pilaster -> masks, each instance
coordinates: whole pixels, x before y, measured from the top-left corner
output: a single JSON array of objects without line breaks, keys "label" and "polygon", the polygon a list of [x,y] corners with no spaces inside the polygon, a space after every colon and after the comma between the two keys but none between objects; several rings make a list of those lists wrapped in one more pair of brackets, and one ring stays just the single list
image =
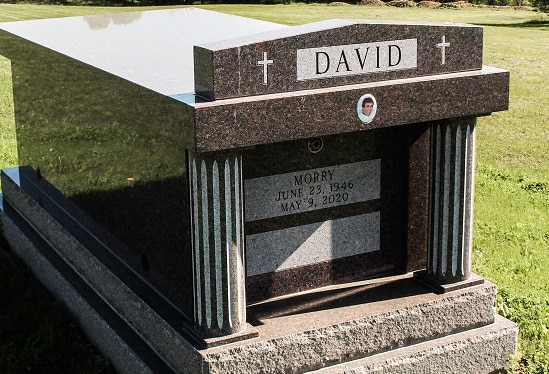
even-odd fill
[{"label": "pilaster", "polygon": [[476,118],[452,121],[436,122],[431,127],[432,141],[430,216],[430,229],[427,272],[428,278],[438,284],[446,284],[467,281],[471,276],[472,231],[473,213],[473,201],[475,158],[475,136]]},{"label": "pilaster", "polygon": [[242,179],[241,156],[236,154],[219,154],[213,155],[191,154],[189,158],[190,162],[190,182],[193,229],[193,264],[195,324],[198,331],[204,335],[213,337],[227,335],[242,331],[246,327],[245,300],[245,283]]}]

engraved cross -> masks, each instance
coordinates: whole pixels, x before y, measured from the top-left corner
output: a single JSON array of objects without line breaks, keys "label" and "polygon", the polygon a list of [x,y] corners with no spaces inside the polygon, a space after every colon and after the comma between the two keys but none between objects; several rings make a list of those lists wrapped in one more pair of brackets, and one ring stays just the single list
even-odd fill
[{"label": "engraved cross", "polygon": [[270,65],[274,63],[274,61],[267,58],[267,52],[263,52],[263,60],[257,61],[257,66],[263,66],[263,84],[266,85],[268,84],[268,65]]},{"label": "engraved cross", "polygon": [[446,59],[446,55],[445,57],[446,51],[446,47],[450,47],[450,43],[447,43],[446,40],[445,35],[443,35],[441,41],[441,43],[438,43],[436,46],[441,49],[442,58],[441,63],[443,65],[445,65]]}]

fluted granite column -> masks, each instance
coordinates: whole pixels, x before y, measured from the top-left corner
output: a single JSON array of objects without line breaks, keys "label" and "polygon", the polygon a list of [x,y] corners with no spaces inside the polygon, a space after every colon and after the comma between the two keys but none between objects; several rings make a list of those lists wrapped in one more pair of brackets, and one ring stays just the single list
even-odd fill
[{"label": "fluted granite column", "polygon": [[475,158],[475,134],[476,118],[452,121],[443,121],[433,124],[431,131],[432,135],[431,187],[430,208],[430,237],[428,255],[427,277],[436,283],[443,284],[465,281],[471,277],[472,232]]},{"label": "fluted granite column", "polygon": [[244,231],[243,224],[243,197],[241,156],[233,154],[197,155],[191,154],[189,158],[191,178],[190,182],[192,214],[193,242],[194,310],[195,328],[204,336],[215,337],[233,334],[241,331],[246,328],[245,301]]}]

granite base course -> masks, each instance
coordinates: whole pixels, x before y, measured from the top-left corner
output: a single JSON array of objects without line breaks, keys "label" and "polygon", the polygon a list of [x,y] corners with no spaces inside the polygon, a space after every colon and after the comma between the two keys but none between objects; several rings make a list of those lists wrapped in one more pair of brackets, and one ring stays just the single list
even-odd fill
[{"label": "granite base course", "polygon": [[[192,346],[186,339],[181,336],[181,332],[165,319],[167,312],[162,316],[148,304],[155,304],[159,296],[150,294],[139,285],[140,281],[139,276],[126,271],[124,266],[114,266],[115,258],[107,258],[99,254],[100,258],[82,243],[83,237],[77,238],[64,228],[62,224],[51,215],[53,206],[62,210],[67,207],[53,197],[49,202],[44,195],[38,202],[16,185],[12,179],[3,174],[3,185],[5,209],[12,208],[14,217],[21,216],[27,221],[31,228],[31,232],[36,232],[52,250],[62,263],[76,273],[74,275],[91,287],[93,293],[104,299],[111,309],[145,340],[149,342],[154,350],[161,352],[174,367],[182,369],[189,366],[193,359],[187,354],[182,353],[190,351]],[[146,292],[149,299],[145,302],[139,293],[143,296]],[[165,339],[156,339],[162,335]],[[45,210],[41,205],[48,206]],[[188,344],[187,348],[180,347]]]},{"label": "granite base course", "polygon": [[436,373],[450,373],[458,371],[463,374],[475,374],[500,371],[499,369],[509,368],[510,362],[508,358],[513,353],[517,342],[518,326],[502,317],[497,316],[494,324],[477,329],[384,353],[347,363],[325,368],[314,372],[318,374],[328,373],[333,374],[373,374]]},{"label": "granite base course", "polygon": [[[413,296],[405,300],[384,300],[378,303],[356,305],[348,307],[354,310],[347,313],[338,309],[313,311],[306,313],[266,318],[258,328],[260,336],[258,343],[240,344],[234,347],[227,346],[217,349],[206,350],[201,352],[211,372],[230,372],[242,370],[246,372],[254,372],[257,367],[270,367],[275,372],[295,373],[318,369],[326,365],[351,360],[389,350],[488,325],[494,321],[494,304],[496,289],[493,284],[488,283],[462,292],[457,292],[443,297],[429,293],[421,296]],[[395,282],[401,286],[403,282]]]}]

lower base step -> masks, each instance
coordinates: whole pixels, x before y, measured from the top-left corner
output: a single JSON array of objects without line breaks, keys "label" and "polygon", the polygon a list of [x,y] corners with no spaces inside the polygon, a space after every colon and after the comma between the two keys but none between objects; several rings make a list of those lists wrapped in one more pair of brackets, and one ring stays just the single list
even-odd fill
[{"label": "lower base step", "polygon": [[495,323],[490,325],[418,344],[401,348],[314,371],[313,373],[328,373],[332,374],[349,373],[371,374],[378,373],[388,374],[409,373],[449,373],[472,374],[497,372],[509,367],[508,357],[513,354],[517,343],[518,325],[500,316],[496,316]]}]

